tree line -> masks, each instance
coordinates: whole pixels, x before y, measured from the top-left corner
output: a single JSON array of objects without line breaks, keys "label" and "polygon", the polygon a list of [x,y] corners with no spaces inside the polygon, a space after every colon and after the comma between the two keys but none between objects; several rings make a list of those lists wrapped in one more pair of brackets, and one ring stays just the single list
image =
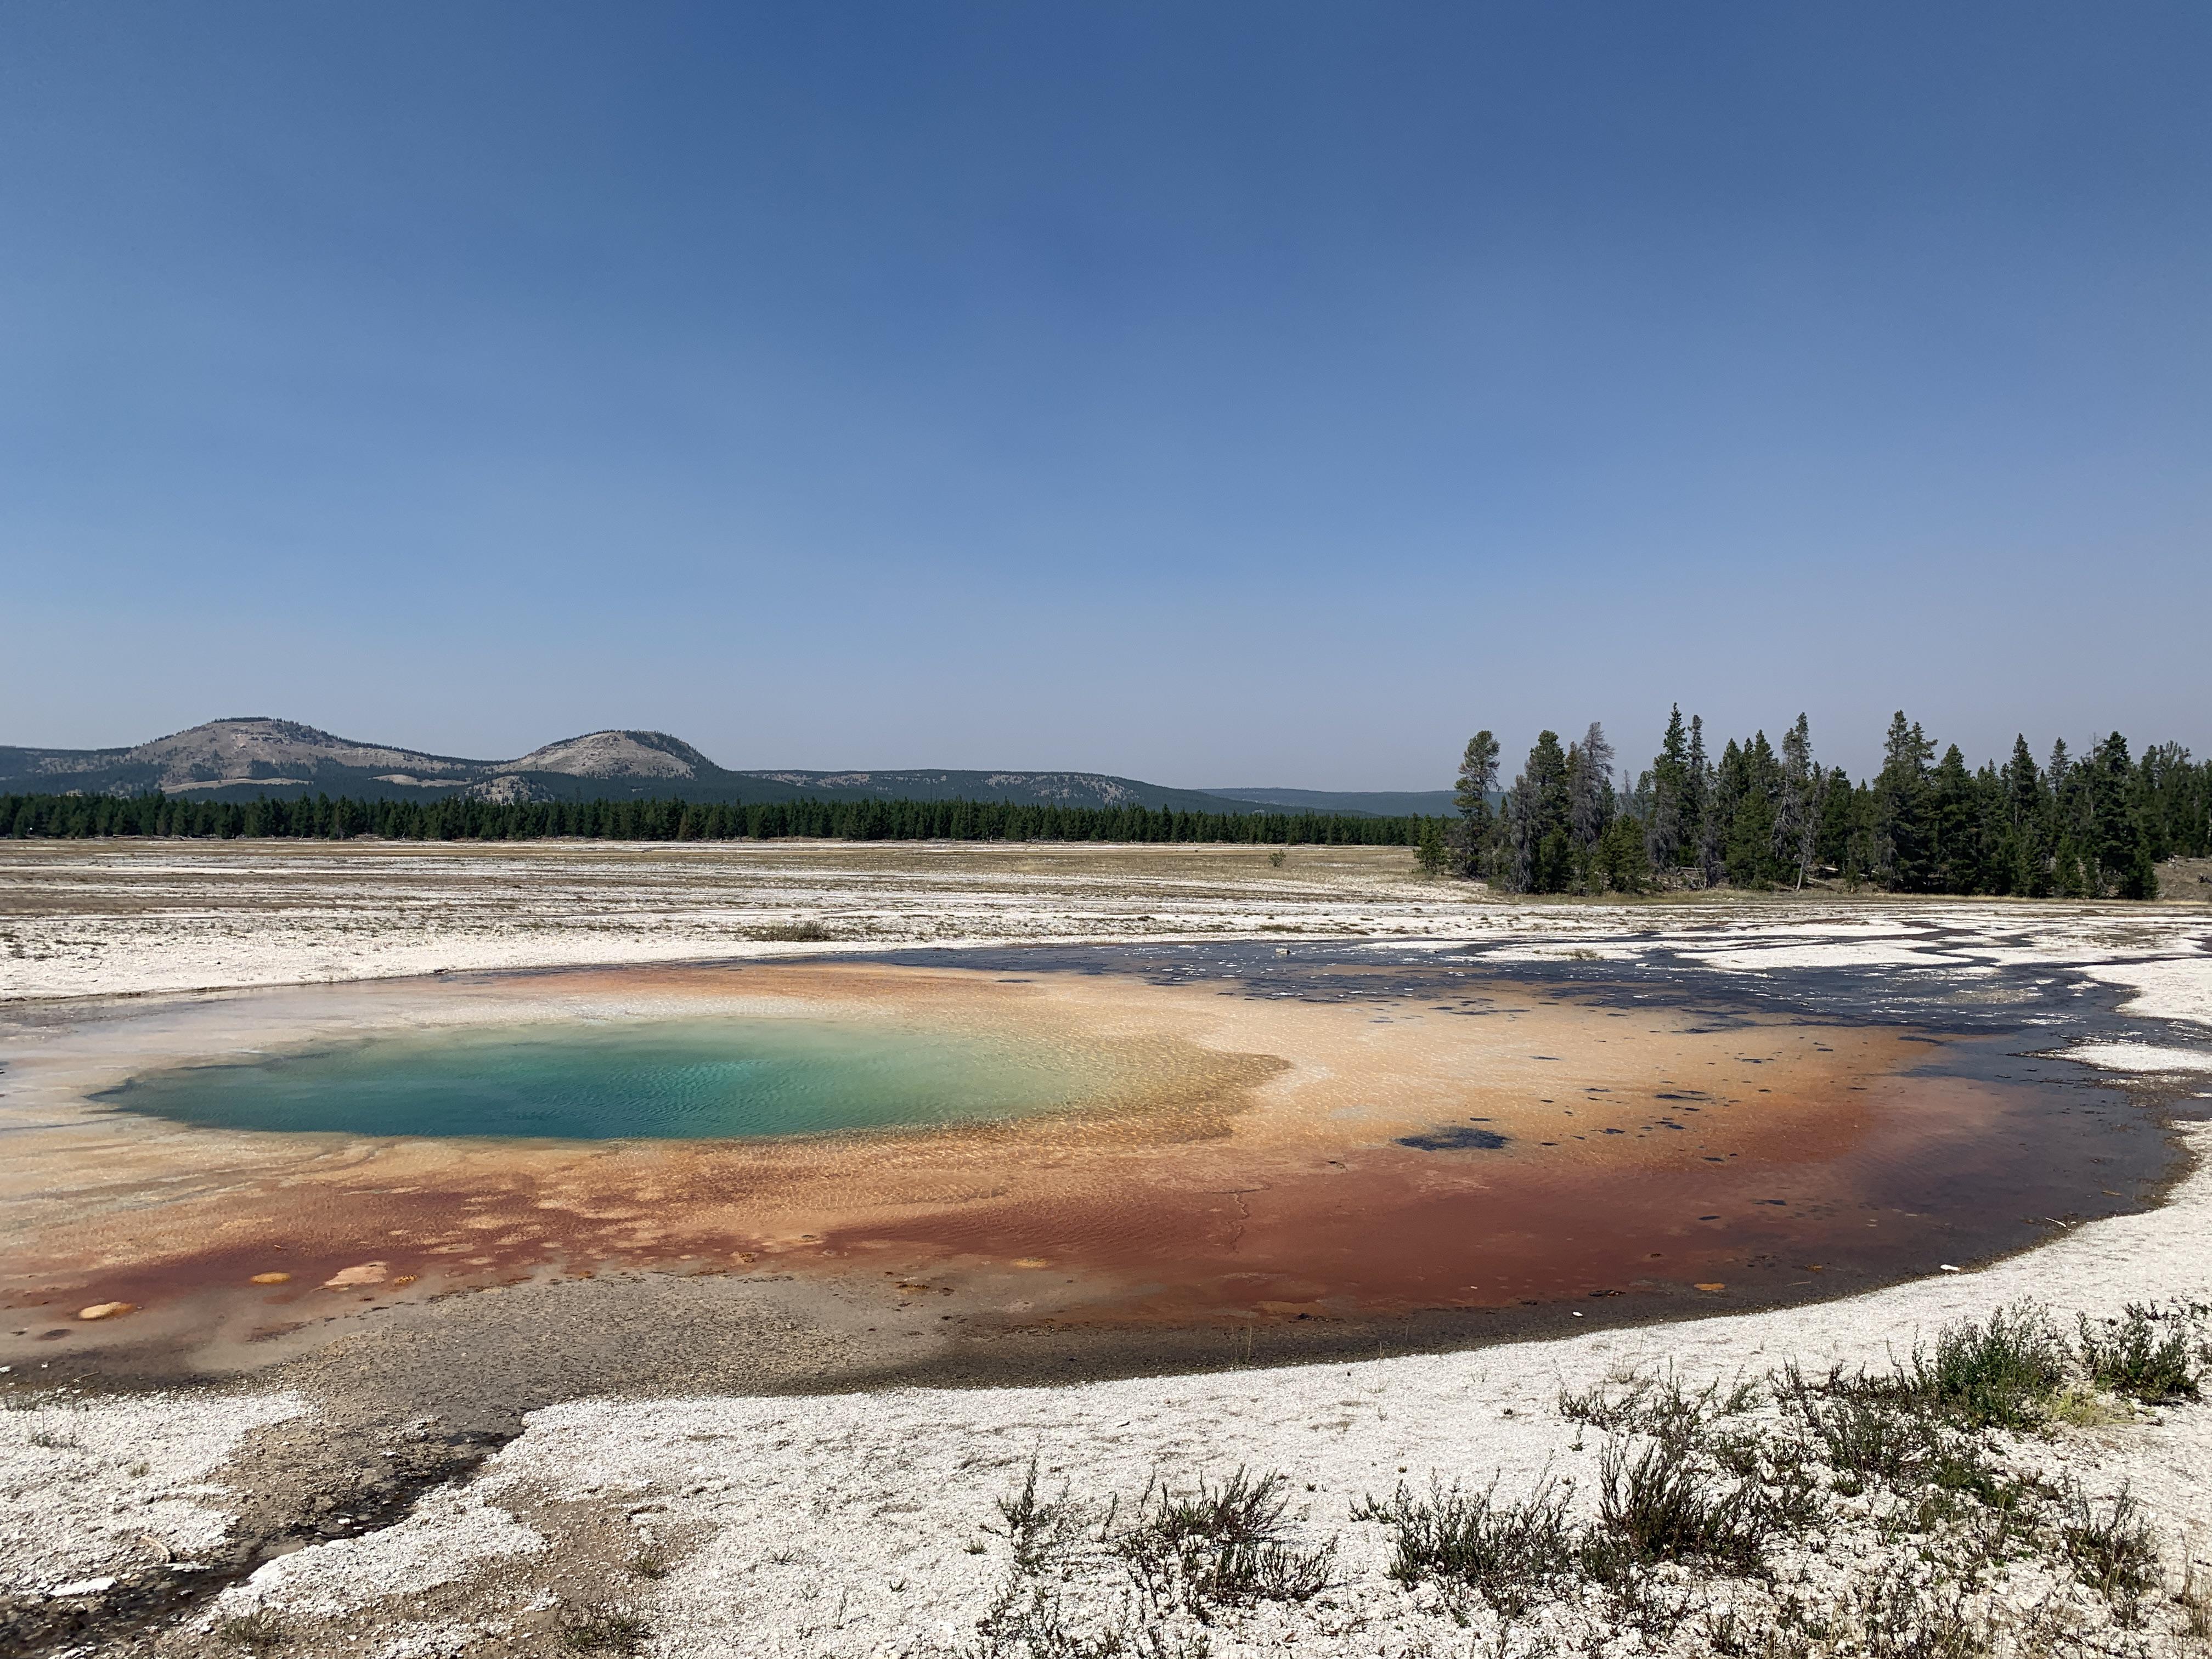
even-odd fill
[{"label": "tree line", "polygon": [[679,799],[504,803],[453,797],[425,800],[263,797],[242,802],[191,801],[156,793],[134,797],[33,794],[0,795],[0,836],[20,838],[167,836],[217,839],[280,838],[344,840],[363,836],[398,841],[507,841],[562,838],[684,842],[812,838],[869,841],[931,840],[1413,846],[1419,838],[1421,819],[1317,813],[1214,813],[1130,806],[1098,808],[958,799],[690,803]]},{"label": "tree line", "polygon": [[1459,765],[1455,821],[1430,824],[1418,846],[1422,866],[1522,892],[1641,892],[1657,887],[1798,888],[1816,877],[1901,892],[2148,899],[2157,896],[2156,865],[2171,856],[2212,856],[2212,761],[2195,763],[2179,744],[2154,744],[2136,759],[2117,731],[2076,757],[2061,739],[2040,764],[2021,736],[2007,761],[1970,770],[1955,743],[1936,758],[1936,744],[1900,710],[1889,725],[1881,771],[1862,781],[1817,763],[1803,714],[1775,746],[1762,731],[1711,757],[1702,720],[1674,708],[1658,755],[1631,782],[1598,722],[1563,748],[1556,732],[1543,731],[1510,787],[1498,789],[1499,744],[1488,730],[1469,740]]}]

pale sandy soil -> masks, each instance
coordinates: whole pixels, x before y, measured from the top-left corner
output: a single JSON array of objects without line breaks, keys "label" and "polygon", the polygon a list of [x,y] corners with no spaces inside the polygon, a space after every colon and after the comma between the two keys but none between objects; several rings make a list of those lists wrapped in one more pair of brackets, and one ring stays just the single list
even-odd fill
[{"label": "pale sandy soil", "polygon": [[[1562,1417],[1559,1390],[1668,1367],[1685,1381],[1761,1374],[1784,1361],[1882,1364],[1950,1321],[2031,1297],[2064,1324],[2139,1301],[2212,1303],[2212,1182],[2200,1161],[2157,1210],[2098,1221],[2011,1261],[1810,1307],[1434,1356],[1038,1389],[686,1399],[580,1398],[543,1411],[477,1474],[437,1487],[402,1519],[280,1557],[174,1624],[112,1622],[82,1650],[175,1655],[264,1650],[312,1655],[556,1655],[605,1638],[660,1656],[860,1656],[979,1651],[977,1624],[1013,1577],[996,1508],[1034,1455],[1050,1492],[1066,1486],[1095,1531],[1110,1494],[1127,1510],[1156,1476],[1182,1485],[1244,1466],[1285,1474],[1301,1538],[1339,1540],[1338,1583],[1323,1595],[1157,1625],[1155,1653],[1364,1655],[1718,1652],[1709,1620],[1646,1641],[1597,1601],[1567,1597],[1513,1628],[1391,1580],[1384,1528],[1352,1517],[1358,1499],[1434,1477],[1521,1497],[1547,1474],[1573,1481],[1576,1510],[1589,1513],[1602,1437]],[[2202,1058],[2212,1049],[2212,927],[2202,910],[1812,901],[1668,906],[1492,906],[1402,878],[1404,857],[1293,854],[1279,872],[1253,854],[989,854],[812,848],[624,853],[0,848],[7,996],[64,997],[422,971],[425,967],[656,960],[732,953],[754,928],[810,917],[857,940],[1088,938],[1289,930],[1498,941],[1531,959],[1628,958],[1663,941],[1724,969],[1778,975],[1839,962],[1961,980],[2023,963],[2127,988],[2138,1031],[2080,1057],[2184,1106],[2207,1093]],[[210,1394],[52,1400],[0,1413],[0,1578],[9,1594],[89,1606],[197,1547],[221,1521],[227,1455],[307,1422],[319,1405],[246,1388]],[[2000,1444],[2008,1462],[2106,1498],[2130,1487],[2156,1528],[2165,1585],[2131,1626],[2047,1555],[2032,1556],[1964,1592],[2008,1653],[2201,1654],[2173,1591],[2212,1572],[2212,1404],[2179,1404]],[[1776,1565],[1781,1583],[1825,1606],[1886,1571],[1928,1574],[1917,1544],[1838,1499],[1820,1528]],[[1048,1584],[1073,1632],[1096,1643],[1119,1617],[1120,1568],[1079,1539]],[[1814,1653],[1887,1652],[1846,1618]],[[1756,1609],[1769,1589],[1721,1580],[1689,1592]]]},{"label": "pale sandy soil", "polygon": [[[1278,869],[1262,848],[1152,848],[794,842],[725,846],[471,846],[0,842],[0,1000],[406,975],[454,969],[654,962],[916,945],[1269,935],[1468,936],[1490,924],[1468,885],[1417,881],[1404,848],[1291,848]],[[780,941],[762,934],[818,927],[830,943]]]},{"label": "pale sandy soil", "polygon": [[[2154,951],[2177,915],[2203,914],[2204,898],[2184,907],[1903,904],[1875,897],[1714,895],[1684,902],[1503,904],[1469,884],[1418,879],[1406,848],[1291,848],[1275,868],[1266,848],[817,843],[632,846],[0,842],[0,1001],[407,975],[453,969],[651,962],[922,945],[1284,936],[1480,940],[1526,936],[1539,957],[1614,935],[1784,923],[1790,939],[1832,925],[1863,944],[1862,962],[1898,959],[1882,940],[1911,917],[2036,918],[2039,929],[2087,953]],[[793,943],[761,935],[818,927],[830,943]],[[1737,965],[1788,967],[1785,945]]]}]

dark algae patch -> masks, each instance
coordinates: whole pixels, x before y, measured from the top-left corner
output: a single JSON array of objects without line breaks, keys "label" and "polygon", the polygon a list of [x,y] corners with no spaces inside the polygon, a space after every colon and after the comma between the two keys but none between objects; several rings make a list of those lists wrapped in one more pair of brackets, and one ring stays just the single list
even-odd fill
[{"label": "dark algae patch", "polygon": [[1443,1126],[1432,1130],[1398,1139],[1395,1144],[1421,1151],[1436,1152],[1498,1150],[1508,1145],[1510,1138],[1496,1132],[1468,1126]]}]

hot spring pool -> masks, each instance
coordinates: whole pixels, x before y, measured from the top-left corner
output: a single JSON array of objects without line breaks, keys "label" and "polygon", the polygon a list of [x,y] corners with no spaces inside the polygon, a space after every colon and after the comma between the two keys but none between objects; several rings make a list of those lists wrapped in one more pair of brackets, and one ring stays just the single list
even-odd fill
[{"label": "hot spring pool", "polygon": [[340,1132],[374,1136],[712,1139],[799,1135],[1006,1118],[1068,1108],[1105,1082],[1099,1066],[1046,1045],[903,1024],[789,1018],[727,1017],[659,1021],[596,1021],[393,1033],[335,1045],[150,1073],[94,1097],[115,1109],[197,1125],[240,1130]]}]

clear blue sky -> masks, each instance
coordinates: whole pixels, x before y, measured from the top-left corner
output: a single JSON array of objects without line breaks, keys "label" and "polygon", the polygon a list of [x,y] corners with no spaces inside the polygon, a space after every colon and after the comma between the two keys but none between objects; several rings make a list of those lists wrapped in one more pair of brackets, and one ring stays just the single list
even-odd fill
[{"label": "clear blue sky", "polygon": [[604,725],[667,728],[729,765],[1082,767],[1184,784],[1435,787],[1477,725],[1521,754],[1538,727],[1606,720],[1628,761],[1648,756],[1671,700],[1738,732],[1808,712],[1826,757],[1863,768],[1899,705],[1970,756],[2109,728],[2212,746],[2212,8],[2176,5],[1127,4],[162,4],[0,9],[0,743],[119,745],[216,715],[262,712],[441,751],[498,757]]}]

